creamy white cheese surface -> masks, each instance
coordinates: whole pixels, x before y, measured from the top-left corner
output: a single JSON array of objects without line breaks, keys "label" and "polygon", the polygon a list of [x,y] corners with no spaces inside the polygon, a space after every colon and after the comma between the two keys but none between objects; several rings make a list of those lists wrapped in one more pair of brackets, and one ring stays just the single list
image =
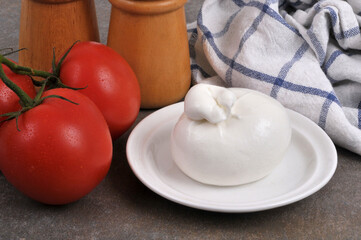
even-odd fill
[{"label": "creamy white cheese surface", "polygon": [[204,84],[198,84],[191,88],[185,97],[184,112],[173,129],[171,140],[171,150],[173,159],[179,168],[188,176],[202,183],[221,186],[238,185],[255,181],[268,175],[279,163],[283,158],[290,142],[292,132],[289,118],[284,107],[276,100],[262,93],[247,89],[237,88],[225,88]]}]

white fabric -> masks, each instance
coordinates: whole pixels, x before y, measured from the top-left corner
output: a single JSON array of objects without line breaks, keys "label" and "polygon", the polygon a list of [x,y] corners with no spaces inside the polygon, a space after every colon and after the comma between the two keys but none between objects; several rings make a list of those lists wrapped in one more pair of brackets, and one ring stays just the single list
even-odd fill
[{"label": "white fabric", "polygon": [[361,43],[360,24],[361,0],[320,0],[205,0],[196,22],[188,26],[193,84],[204,82],[229,87],[242,87],[258,90],[275,98],[286,107],[294,110],[306,116],[322,127],[336,144],[361,155]]}]

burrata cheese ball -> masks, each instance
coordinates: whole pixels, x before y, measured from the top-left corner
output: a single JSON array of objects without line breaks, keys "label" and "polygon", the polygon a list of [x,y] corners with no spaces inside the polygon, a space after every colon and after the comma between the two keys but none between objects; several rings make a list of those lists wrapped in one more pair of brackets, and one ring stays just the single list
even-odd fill
[{"label": "burrata cheese ball", "polygon": [[253,90],[240,88],[226,88],[205,84],[198,84],[191,88],[185,97],[184,112],[179,119],[174,128],[171,135],[171,152],[175,163],[186,175],[199,182],[212,185],[223,186],[233,186],[253,182],[262,178],[269,174],[283,159],[290,143],[292,131],[289,117],[285,108],[276,100],[267,95]]}]

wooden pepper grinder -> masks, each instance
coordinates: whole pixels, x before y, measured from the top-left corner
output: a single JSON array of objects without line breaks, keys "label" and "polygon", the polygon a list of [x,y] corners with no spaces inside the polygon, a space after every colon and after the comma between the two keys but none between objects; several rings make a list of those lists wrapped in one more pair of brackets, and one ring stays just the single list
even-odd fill
[{"label": "wooden pepper grinder", "polygon": [[99,41],[99,34],[94,2],[94,0],[22,0],[21,5],[20,29],[19,40],[19,47],[28,49],[19,53],[19,63],[22,65],[45,71],[50,69],[53,53],[53,47],[58,58],[77,40],[86,41]]},{"label": "wooden pepper grinder", "polygon": [[191,74],[188,42],[185,16],[184,5],[187,0],[109,0],[112,6],[108,37],[108,46],[114,49],[124,57],[133,69],[137,76],[141,90],[141,108],[159,108],[176,102],[180,100],[184,97],[190,86],[190,80]]}]

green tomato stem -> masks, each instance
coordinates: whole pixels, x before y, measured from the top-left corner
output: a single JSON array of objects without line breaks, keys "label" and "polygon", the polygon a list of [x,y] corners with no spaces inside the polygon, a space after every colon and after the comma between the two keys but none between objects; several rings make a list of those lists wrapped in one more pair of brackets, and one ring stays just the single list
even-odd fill
[{"label": "green tomato stem", "polygon": [[0,55],[0,62],[2,63],[11,69],[11,71],[12,71],[17,74],[24,75],[36,76],[40,77],[45,78],[51,77],[53,74],[48,72],[37,70],[31,68],[18,65],[15,63],[9,60],[2,55]]},{"label": "green tomato stem", "polygon": [[28,107],[33,106],[34,102],[28,94],[13,82],[7,77],[4,71],[2,64],[4,59],[8,60],[1,55],[0,56],[0,77],[4,84],[17,94],[17,95],[20,99],[20,104],[24,107]]},{"label": "green tomato stem", "polygon": [[[18,119],[21,114],[33,108],[42,103],[44,99],[51,98],[56,98],[67,101],[74,104],[78,105],[78,104],[68,99],[58,95],[50,95],[43,98],[42,95],[49,82],[56,80],[54,84],[60,87],[75,89],[65,85],[61,83],[61,80],[57,76],[52,73],[36,70],[26,67],[20,66],[7,59],[5,56],[0,54],[0,78],[4,83],[8,87],[19,97],[22,109],[16,112],[7,113],[0,115],[7,118],[1,122],[10,120],[14,118],[16,119],[16,126],[18,131],[20,131],[18,124]],[[34,99],[33,99],[23,90],[7,77],[5,73],[3,68],[3,64],[9,67],[11,71],[17,74],[26,75],[32,78],[34,85],[41,86]],[[42,81],[37,81],[33,79],[32,76],[36,76],[41,77],[46,79]],[[58,65],[56,71],[58,75],[60,72],[60,65],[65,58],[64,56]],[[55,60],[53,60],[53,69],[55,64]]]}]

